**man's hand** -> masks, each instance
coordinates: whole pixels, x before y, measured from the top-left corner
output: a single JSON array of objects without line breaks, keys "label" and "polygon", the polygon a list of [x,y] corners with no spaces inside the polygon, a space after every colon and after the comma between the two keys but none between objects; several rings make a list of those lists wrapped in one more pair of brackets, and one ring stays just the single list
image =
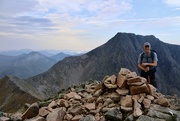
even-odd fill
[{"label": "man's hand", "polygon": [[149,71],[150,68],[148,67],[149,63],[142,63],[141,66],[142,66],[144,71],[146,72]]},{"label": "man's hand", "polygon": [[144,67],[144,71],[147,72],[149,71],[149,67]]},{"label": "man's hand", "polygon": [[150,64],[148,63],[142,63],[141,65],[144,67],[148,66]]}]

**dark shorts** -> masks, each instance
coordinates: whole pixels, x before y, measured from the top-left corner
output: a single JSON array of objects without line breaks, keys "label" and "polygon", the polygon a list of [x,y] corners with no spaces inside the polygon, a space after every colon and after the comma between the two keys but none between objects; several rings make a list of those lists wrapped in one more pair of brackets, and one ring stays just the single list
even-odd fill
[{"label": "dark shorts", "polygon": [[148,82],[148,75],[150,78],[150,84],[151,84],[155,87],[157,88],[157,85],[155,79],[155,72],[149,72],[141,71],[141,77],[143,77],[147,79]]}]

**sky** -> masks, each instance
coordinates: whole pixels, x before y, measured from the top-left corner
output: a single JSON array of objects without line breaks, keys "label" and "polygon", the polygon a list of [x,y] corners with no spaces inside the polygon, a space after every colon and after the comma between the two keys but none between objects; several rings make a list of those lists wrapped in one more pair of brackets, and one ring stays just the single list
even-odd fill
[{"label": "sky", "polygon": [[145,36],[146,35],[153,35],[158,38],[162,41],[167,43],[176,44],[180,45],[180,0],[0,0],[0,51],[15,50],[23,49],[42,50],[72,50],[78,52],[89,51],[105,43],[119,32],[135,33],[136,34]]}]

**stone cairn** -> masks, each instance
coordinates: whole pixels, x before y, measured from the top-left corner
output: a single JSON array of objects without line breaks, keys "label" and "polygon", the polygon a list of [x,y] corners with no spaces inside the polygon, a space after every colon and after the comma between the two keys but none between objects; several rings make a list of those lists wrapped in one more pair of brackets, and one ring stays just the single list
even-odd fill
[{"label": "stone cairn", "polygon": [[180,110],[176,106],[172,107],[170,102],[165,96],[158,92],[156,88],[149,84],[148,84],[146,79],[137,75],[135,72],[131,72],[130,70],[122,67],[117,77],[114,75],[105,77],[102,82],[94,81],[88,82],[84,84],[77,86],[73,86],[66,89],[62,90],[56,98],[52,99],[42,102],[37,102],[30,105],[28,109],[22,114],[20,118],[14,118],[14,119],[30,121],[125,121],[166,121],[164,120],[173,121],[180,121]]}]

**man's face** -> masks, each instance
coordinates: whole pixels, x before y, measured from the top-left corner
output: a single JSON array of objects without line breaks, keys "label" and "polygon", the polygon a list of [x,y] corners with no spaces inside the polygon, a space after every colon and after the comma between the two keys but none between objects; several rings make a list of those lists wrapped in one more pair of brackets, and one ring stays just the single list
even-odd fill
[{"label": "man's face", "polygon": [[144,45],[144,50],[147,54],[148,53],[150,52],[150,48],[152,48],[148,45],[147,45],[145,47]]}]

